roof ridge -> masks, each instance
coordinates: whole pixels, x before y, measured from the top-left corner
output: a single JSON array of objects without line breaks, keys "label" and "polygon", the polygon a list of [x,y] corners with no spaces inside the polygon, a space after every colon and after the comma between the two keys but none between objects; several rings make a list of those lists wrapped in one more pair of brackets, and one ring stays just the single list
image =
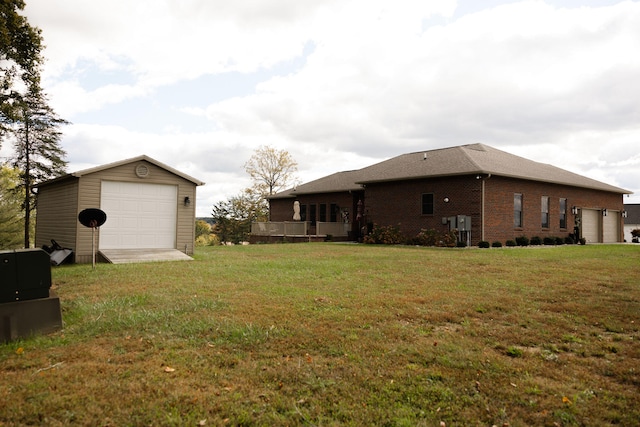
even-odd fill
[{"label": "roof ridge", "polygon": [[[482,170],[482,169],[478,163],[471,157],[467,151],[467,149],[472,145],[464,145],[466,146],[463,146],[453,147],[456,148],[463,153],[463,154],[478,170]],[[481,144],[472,144],[475,145],[480,145],[484,147],[482,148],[485,148],[485,146]],[[481,150],[476,150],[479,151],[486,151],[486,149]]]}]

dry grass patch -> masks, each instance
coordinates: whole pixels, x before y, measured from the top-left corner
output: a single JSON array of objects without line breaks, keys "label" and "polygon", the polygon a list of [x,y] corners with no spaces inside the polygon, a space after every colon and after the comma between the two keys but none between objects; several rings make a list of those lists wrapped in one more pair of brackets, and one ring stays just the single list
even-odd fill
[{"label": "dry grass patch", "polygon": [[483,250],[382,247],[342,244],[280,245],[201,248],[193,262],[112,265],[59,267],[53,270],[55,287],[62,300],[64,327],[62,333],[1,345],[0,425],[440,425],[637,425],[640,418],[639,376],[640,247],[628,245],[570,246],[532,249],[512,248]]}]

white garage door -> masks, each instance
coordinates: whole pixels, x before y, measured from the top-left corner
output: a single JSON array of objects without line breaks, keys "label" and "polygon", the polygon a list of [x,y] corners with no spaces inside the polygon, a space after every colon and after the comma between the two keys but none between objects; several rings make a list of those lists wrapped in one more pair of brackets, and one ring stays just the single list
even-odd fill
[{"label": "white garage door", "polygon": [[620,225],[619,219],[620,215],[618,211],[609,211],[607,216],[603,217],[603,243],[617,243],[619,239],[619,235]]},{"label": "white garage door", "polygon": [[176,245],[177,205],[177,186],[121,182],[103,181],[101,191],[101,208],[107,215],[107,220],[100,230],[99,249],[145,249],[149,248],[174,249]]},{"label": "white garage door", "polygon": [[581,213],[582,221],[582,228],[581,232],[587,243],[598,243],[600,238],[600,218],[601,214],[599,210],[587,209],[582,209]]}]

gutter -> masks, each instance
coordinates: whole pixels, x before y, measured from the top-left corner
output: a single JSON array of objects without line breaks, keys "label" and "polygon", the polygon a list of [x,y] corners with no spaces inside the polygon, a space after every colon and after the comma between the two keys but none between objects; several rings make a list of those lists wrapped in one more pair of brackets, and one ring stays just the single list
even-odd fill
[{"label": "gutter", "polygon": [[491,173],[488,173],[486,177],[481,177],[481,175],[478,175],[482,181],[482,193],[481,198],[482,196],[481,205],[481,240],[485,242],[485,186],[485,181],[491,178]]}]

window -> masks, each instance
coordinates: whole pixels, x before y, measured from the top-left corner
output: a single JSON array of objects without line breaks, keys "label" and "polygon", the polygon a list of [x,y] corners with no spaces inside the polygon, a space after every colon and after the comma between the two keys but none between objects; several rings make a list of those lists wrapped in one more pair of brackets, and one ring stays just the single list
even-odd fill
[{"label": "window", "polygon": [[424,193],[426,194],[422,194],[422,214],[425,215],[433,215],[434,211],[434,201],[433,194],[431,193]]},{"label": "window", "polygon": [[549,197],[545,196],[541,196],[541,224],[542,228],[549,228]]},{"label": "window", "polygon": [[322,222],[326,222],[326,204],[320,204],[319,207],[319,221]]},{"label": "window", "polygon": [[339,211],[339,208],[337,204],[333,203],[331,204],[330,205],[330,222],[337,222],[337,215]]},{"label": "window", "polygon": [[317,221],[316,216],[316,205],[314,204],[310,204],[309,207],[309,221],[313,223],[314,223]]},{"label": "window", "polygon": [[559,202],[559,216],[560,222],[559,224],[561,229],[566,229],[567,227],[567,199],[565,198],[561,198]]},{"label": "window", "polygon": [[521,228],[523,225],[523,210],[522,212],[523,206],[523,195],[519,193],[514,193],[514,228]]}]

